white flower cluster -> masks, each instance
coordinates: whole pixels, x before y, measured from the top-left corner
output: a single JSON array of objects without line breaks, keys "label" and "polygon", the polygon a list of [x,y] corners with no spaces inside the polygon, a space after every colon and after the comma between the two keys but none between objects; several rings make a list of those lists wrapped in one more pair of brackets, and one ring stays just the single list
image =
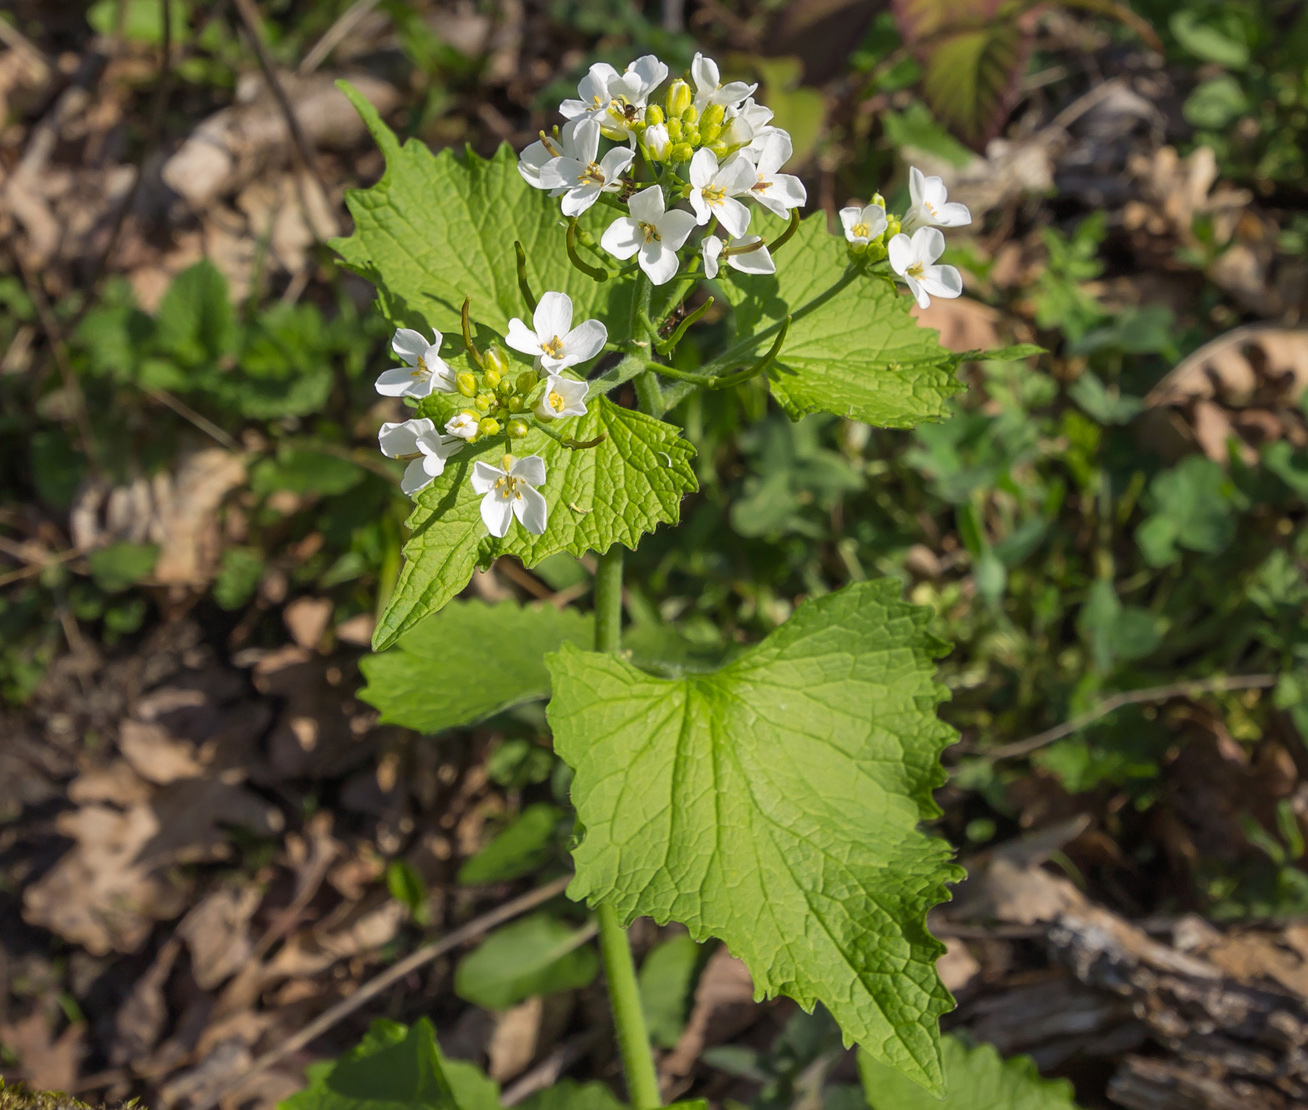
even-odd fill
[{"label": "white flower cluster", "polygon": [[[443,335],[436,330],[431,341],[413,329],[398,329],[391,347],[404,365],[384,371],[376,381],[376,390],[384,396],[422,399],[436,392],[461,396],[464,406],[447,420],[442,433],[431,418],[419,417],[380,426],[379,447],[386,457],[410,460],[401,482],[402,491],[412,496],[444,472],[446,461],[470,443],[502,434],[512,440],[528,436],[533,422],[541,424],[586,413],[587,382],[569,377],[564,372],[599,355],[608,340],[604,323],[591,319],[572,327],[573,305],[567,294],[550,291],[540,297],[530,325],[518,318],[510,320],[504,343],[533,360],[532,369],[513,373],[506,357],[495,344],[473,358],[479,372],[456,373],[439,355]],[[538,454],[519,459],[506,452],[499,467],[477,460],[469,480],[475,492],[482,495],[480,515],[492,536],[505,537],[514,518],[530,533],[541,534],[547,526],[548,506],[538,488],[546,481],[546,463]]]},{"label": "white flower cluster", "polygon": [[[747,236],[752,201],[782,217],[806,202],[806,190],[797,176],[778,172],[794,152],[789,134],[770,123],[773,113],[752,99],[757,85],[722,81],[715,61],[696,53],[688,80],[673,79],[659,105],[650,100],[669,75],[667,66],[651,54],[639,58],[620,73],[607,63],[595,63],[578,86],[578,98],[565,100],[559,108],[567,122],[521,151],[518,169],[528,183],[559,198],[564,215],[577,217],[606,195],[628,214],[617,217],[600,238],[602,248],[623,262],[635,256],[641,269],[656,286],[670,282],[680,268],[679,252],[696,228],[711,225],[700,247],[707,277],[715,277],[722,259],[735,269],[751,273],[775,273],[775,264],[759,236]],[[637,185],[638,172],[646,166],[654,179]],[[621,144],[600,155],[601,138]]]},{"label": "white flower cluster", "polygon": [[962,279],[956,267],[936,264],[945,250],[945,238],[940,228],[964,226],[973,222],[967,205],[948,201],[946,188],[940,176],[925,176],[917,167],[910,167],[910,207],[901,220],[888,216],[880,196],[864,207],[854,206],[844,208],[839,213],[845,236],[854,251],[865,252],[874,248],[888,258],[892,270],[901,277],[922,309],[929,305],[931,296],[954,299],[962,293]]}]

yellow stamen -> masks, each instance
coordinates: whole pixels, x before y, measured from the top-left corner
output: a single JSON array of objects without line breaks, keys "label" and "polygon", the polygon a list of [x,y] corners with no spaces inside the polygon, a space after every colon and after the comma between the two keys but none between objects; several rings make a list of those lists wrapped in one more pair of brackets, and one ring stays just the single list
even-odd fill
[{"label": "yellow stamen", "polygon": [[906,276],[919,280],[923,278],[925,266],[924,262],[916,262],[909,266],[905,272]]},{"label": "yellow stamen", "polygon": [[854,225],[851,229],[852,234],[856,237],[870,237],[870,230],[867,224],[861,222]]},{"label": "yellow stamen", "polygon": [[591,161],[578,179],[578,184],[587,184],[604,185],[606,181],[605,175],[598,163]]},{"label": "yellow stamen", "polygon": [[662,241],[657,226],[640,221],[638,221],[638,225],[644,235],[646,244],[652,241]]},{"label": "yellow stamen", "polygon": [[725,189],[721,186],[714,185],[703,188],[702,195],[706,203],[712,206],[719,206],[725,201]]},{"label": "yellow stamen", "polygon": [[556,334],[548,342],[541,344],[542,351],[548,356],[552,358],[560,358],[563,352],[563,342]]}]

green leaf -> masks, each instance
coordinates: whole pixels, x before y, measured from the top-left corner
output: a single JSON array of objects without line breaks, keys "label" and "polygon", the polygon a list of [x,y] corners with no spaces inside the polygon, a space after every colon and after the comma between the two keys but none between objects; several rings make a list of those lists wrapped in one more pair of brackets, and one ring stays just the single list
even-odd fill
[{"label": "green leaf", "polygon": [[480,851],[464,863],[458,872],[457,881],[462,884],[473,885],[512,880],[528,874],[549,856],[563,813],[555,806],[545,803],[536,803],[529,806],[510,824],[499,833]]},{"label": "green leaf", "polygon": [[1220,465],[1199,454],[1185,457],[1175,468],[1157,474],[1150,483],[1150,497],[1155,511],[1137,528],[1136,539],[1147,562],[1156,568],[1168,565],[1181,557],[1177,546],[1205,554],[1216,554],[1227,547],[1236,534],[1232,503],[1233,487]]},{"label": "green leaf", "polygon": [[689,935],[681,934],[659,944],[646,957],[640,969],[639,978],[642,1003],[651,1039],[661,1047],[670,1049],[676,1045],[685,1026],[701,955],[704,950]]},{"label": "green leaf", "polygon": [[265,458],[258,461],[251,470],[250,487],[255,494],[262,495],[278,490],[287,490],[298,493],[322,495],[334,495],[346,492],[365,478],[366,472],[360,465],[348,459],[316,450],[283,446],[278,451],[276,458]]},{"label": "green leaf", "polygon": [[470,1062],[443,1060],[444,1070],[459,1110],[501,1110],[499,1085],[484,1074],[478,1066]]},{"label": "green leaf", "polygon": [[178,274],[160,302],[156,318],[156,338],[159,345],[183,363],[211,370],[213,364],[232,351],[238,335],[236,317],[229,301],[226,278],[206,258]]},{"label": "green leaf", "polygon": [[1077,1110],[1071,1084],[1064,1080],[1043,1080],[1030,1057],[1020,1056],[1005,1060],[989,1044],[970,1048],[956,1036],[942,1038],[944,1073],[948,1093],[942,1101],[875,1060],[865,1051],[859,1052],[859,1070],[868,1106],[873,1110]]},{"label": "green leaf", "polygon": [[100,588],[110,593],[122,592],[149,576],[153,571],[158,558],[159,546],[154,544],[136,544],[126,541],[111,544],[93,551],[88,555],[87,559],[92,578]]},{"label": "green leaf", "polygon": [[585,837],[573,851],[577,870],[570,897],[613,906],[625,922],[641,915],[684,922],[696,941],[717,935],[749,966],[759,995],[787,993],[808,1009],[821,1000],[846,1034],[925,1085],[940,1087],[937,1019],[953,1005],[933,966],[943,947],[925,930],[925,914],[958,876],[944,842],[918,831],[918,823],[939,813],[930,792],[944,780],[938,756],[955,735],[934,713],[945,691],[933,682],[933,660],[945,646],[927,631],[931,613],[900,601],[898,581],[862,582],[804,604],[788,622],[718,672],[659,680],[617,656],[588,653],[566,644],[549,662],[555,691],[548,710],[557,752],[576,772],[571,793]]},{"label": "green leaf", "polygon": [[1238,80],[1232,76],[1224,74],[1206,80],[1196,87],[1182,106],[1182,114],[1186,121],[1196,127],[1212,129],[1220,129],[1249,112],[1249,103],[1246,95]]},{"label": "green leaf", "polygon": [[[469,152],[460,159],[448,148],[435,155],[418,140],[402,145],[368,102],[343,80],[339,85],[364,120],[386,158],[386,171],[378,183],[369,189],[348,191],[347,203],[355,223],[354,235],[331,242],[348,267],[376,284],[383,308],[391,322],[413,326],[421,322],[457,338],[463,299],[471,296],[473,319],[503,336],[510,317],[530,317],[518,288],[514,242],[520,241],[526,254],[528,283],[537,295],[553,289],[571,295],[575,318],[627,319],[632,283],[611,280],[600,283],[576,269],[567,258],[564,238],[566,226],[555,199],[527,185],[517,170],[517,154],[505,143],[490,161]],[[612,218],[611,209],[599,203],[581,218],[581,225],[598,238]]]},{"label": "green leaf", "polygon": [[381,711],[383,723],[394,723],[429,734],[479,721],[521,702],[549,695],[549,677],[543,656],[566,641],[589,643],[593,637],[591,618],[571,609],[560,610],[551,605],[491,604],[478,600],[459,601],[413,626],[391,650],[361,659],[360,666],[368,683],[358,696]]},{"label": "green leaf", "polygon": [[937,122],[930,110],[920,101],[914,100],[901,112],[884,111],[881,118],[887,140],[898,150],[907,148],[924,152],[943,159],[953,166],[960,167],[973,160],[974,155]]},{"label": "green leaf", "polygon": [[1230,35],[1211,24],[1200,22],[1196,13],[1190,10],[1174,12],[1169,22],[1170,29],[1180,45],[1189,53],[1199,59],[1238,69],[1247,65],[1249,61],[1249,47],[1241,38],[1233,37],[1242,31],[1238,18],[1231,21]]},{"label": "green leaf", "polygon": [[424,1110],[472,1110],[457,1102],[444,1070],[431,1023],[424,1018],[409,1028],[384,1020],[375,1021],[361,1043],[328,1069],[316,1074],[307,1088],[280,1103],[279,1110],[398,1110],[418,1107]]},{"label": "green leaf", "polygon": [[519,458],[538,453],[546,462],[547,480],[540,489],[549,506],[549,522],[544,534],[532,536],[515,522],[504,539],[491,538],[480,516],[480,500],[467,478],[478,456],[498,464],[500,446],[494,443],[463,451],[451,459],[443,475],[421,491],[407,525],[413,534],[403,550],[407,561],[373,638],[375,651],[391,646],[400,635],[443,606],[468,583],[476,566],[487,567],[499,555],[512,554],[529,567],[562,550],[578,556],[589,550],[603,552],[616,542],[634,549],[642,533],[678,518],[682,494],[698,488],[689,461],[695,451],[675,426],[618,406],[604,398],[590,404],[586,415],[559,422],[561,434],[582,442],[600,441],[594,448],[569,449],[536,428],[515,446]]},{"label": "green leaf", "polygon": [[785,246],[776,275],[746,275],[734,271],[719,285],[735,307],[736,339],[722,360],[730,369],[757,361],[772,343],[780,323],[788,313],[793,318],[784,343],[768,376],[772,393],[792,418],[821,410],[879,426],[904,428],[948,415],[947,399],[962,388],[952,373],[958,357],[940,345],[937,331],[919,325],[910,312],[913,301],[875,273],[850,272],[846,241],[828,231],[825,214],[817,213],[802,221],[793,239]]},{"label": "green leaf", "polygon": [[490,1010],[505,1010],[531,996],[555,993],[588,985],[598,972],[598,956],[588,942],[593,930],[587,928],[579,929],[546,913],[538,913],[498,929],[460,961],[455,974],[454,991],[467,1001]]},{"label": "green leaf", "polygon": [[1146,609],[1121,603],[1111,581],[1099,579],[1092,587],[1078,618],[1078,630],[1090,645],[1096,666],[1101,672],[1108,672],[1118,660],[1129,661],[1145,657],[1157,647],[1161,639],[1158,619]]},{"label": "green leaf", "polygon": [[627,1110],[626,1106],[605,1086],[599,1082],[581,1083],[570,1080],[565,1080],[552,1087],[535,1093],[520,1104],[523,1110]]}]

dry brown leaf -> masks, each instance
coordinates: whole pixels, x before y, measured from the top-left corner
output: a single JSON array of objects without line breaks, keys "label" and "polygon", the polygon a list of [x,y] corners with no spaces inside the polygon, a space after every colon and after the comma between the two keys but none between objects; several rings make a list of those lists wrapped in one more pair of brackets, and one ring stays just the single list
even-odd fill
[{"label": "dry brown leaf", "polygon": [[84,1023],[76,1023],[67,1027],[57,1038],[53,1038],[50,1021],[44,1013],[35,1011],[29,1016],[0,1026],[0,1041],[17,1056],[23,1077],[31,1087],[43,1090],[63,1091],[73,1088],[78,1072],[78,1066],[84,1050],[82,1043],[86,1029]]},{"label": "dry brown leaf", "polygon": [[139,1059],[158,1042],[163,1032],[168,1015],[164,988],[181,948],[180,941],[174,937],[165,942],[147,971],[136,980],[130,992],[115,1016],[113,1033],[109,1051],[110,1062],[117,1067]]},{"label": "dry brown leaf", "polygon": [[238,971],[252,955],[254,949],[249,930],[249,921],[263,898],[259,889],[254,883],[245,882],[240,884],[228,884],[211,893],[190,911],[177,927],[177,935],[185,940],[191,954],[191,973],[201,990],[212,990]]},{"label": "dry brown leaf", "polygon": [[181,779],[192,778],[202,773],[203,767],[194,744],[173,738],[167,730],[156,724],[129,719],[123,722],[119,734],[118,747],[126,760],[140,777],[156,784],[165,784]]},{"label": "dry brown leaf", "polygon": [[301,597],[289,603],[284,609],[283,619],[296,644],[305,649],[312,650],[319,645],[330,621],[334,607],[332,601],[326,598]]}]

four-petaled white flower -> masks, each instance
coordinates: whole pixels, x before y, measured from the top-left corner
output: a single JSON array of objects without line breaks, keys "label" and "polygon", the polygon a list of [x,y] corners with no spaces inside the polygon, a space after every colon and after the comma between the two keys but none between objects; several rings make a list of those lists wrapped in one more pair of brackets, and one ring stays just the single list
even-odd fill
[{"label": "four-petaled white flower", "polygon": [[570,379],[551,373],[547,379],[544,392],[535,407],[534,412],[538,419],[547,422],[557,418],[584,415],[587,410],[585,402],[588,391],[588,383]]},{"label": "four-petaled white flower", "polygon": [[934,264],[946,248],[943,234],[934,227],[919,228],[911,237],[901,233],[894,236],[888,244],[888,256],[892,269],[903,278],[920,307],[925,308],[930,305],[930,297],[955,298],[962,293],[962,277],[954,266]]},{"label": "four-petaled white flower", "polygon": [[882,205],[870,204],[864,207],[852,206],[840,209],[839,214],[846,239],[852,244],[866,244],[882,235],[887,227],[886,213]]},{"label": "four-petaled white flower", "polygon": [[411,459],[401,480],[401,488],[407,495],[413,495],[442,473],[447,459],[462,449],[465,445],[463,439],[438,433],[433,422],[426,418],[416,418],[397,423],[382,423],[378,436],[380,449],[386,457]]},{"label": "four-petaled white flower", "polygon": [[[585,123],[589,122],[585,117],[566,122],[557,136],[541,133],[541,139],[527,146],[519,156],[518,168],[521,175],[529,184],[538,189],[548,189],[540,180],[540,172],[546,164],[557,158],[582,159],[576,140],[577,131]],[[564,190],[551,190],[552,195],[557,195]]]},{"label": "four-petaled white flower", "polygon": [[539,366],[552,373],[593,358],[601,351],[607,339],[607,329],[601,321],[590,319],[572,328],[573,306],[570,298],[566,293],[550,291],[542,294],[533,315],[533,326],[529,327],[519,318],[511,318],[505,342],[513,349],[535,357]]},{"label": "four-petaled white flower", "polygon": [[563,194],[561,205],[564,216],[577,216],[589,209],[603,192],[616,191],[619,186],[618,179],[634,159],[634,152],[627,148],[616,147],[605,154],[602,160],[597,162],[601,125],[591,118],[582,122],[574,133],[575,156],[554,158],[543,165],[539,172],[540,187],[552,190],[555,195]]},{"label": "four-petaled white flower", "polygon": [[456,375],[438,354],[443,334],[434,330],[434,338],[430,343],[418,331],[402,328],[397,330],[392,342],[392,349],[405,365],[384,371],[377,379],[375,385],[377,392],[385,396],[409,396],[423,398],[434,392],[457,392]]},{"label": "four-petaled white flower", "polygon": [[645,55],[631,62],[621,74],[606,63],[595,63],[578,85],[578,98],[563,101],[559,110],[568,119],[587,116],[600,122],[606,135],[614,139],[636,141],[635,125],[643,121],[649,95],[667,77],[667,66],[654,55]]},{"label": "four-petaled white flower", "polygon": [[[749,195],[759,203],[777,215],[786,218],[790,210],[806,203],[807,197],[805,187],[797,176],[777,172],[792,155],[793,148],[790,136],[779,131],[767,137],[758,153],[754,166],[756,181],[750,186]],[[737,158],[745,158],[747,153],[743,152]]]},{"label": "four-petaled white flower", "polygon": [[668,66],[654,55],[650,54],[636,59],[628,65],[622,74],[616,74],[609,80],[608,89],[611,98],[635,107],[645,108],[649,96],[668,76]]},{"label": "four-petaled white flower", "polygon": [[729,112],[727,125],[719,138],[731,146],[739,142],[748,142],[751,151],[760,151],[767,138],[775,133],[790,136],[784,130],[770,123],[774,115],[772,110],[755,102],[753,97],[748,97],[734,114]]},{"label": "four-petaled white flower", "polygon": [[733,157],[720,165],[717,156],[706,148],[702,148],[690,159],[689,174],[692,189],[689,198],[700,225],[707,224],[714,216],[732,236],[744,235],[749,224],[750,212],[736,197],[748,193],[757,180],[756,168],[747,158]]},{"label": "four-petaled white flower", "polygon": [[[726,254],[726,262],[731,268],[745,273],[760,274],[771,274],[776,272],[775,262],[764,244],[745,252]],[[718,274],[720,257],[727,247],[738,248],[761,242],[761,237],[755,235],[732,239],[728,245],[719,237],[710,235],[705,238],[702,245],[705,276],[712,280]]]},{"label": "four-petaled white flower", "polygon": [[910,167],[909,180],[911,204],[901,223],[906,234],[924,226],[951,227],[964,226],[973,222],[970,211],[965,204],[947,201],[947,190],[940,176],[925,176],[917,167]]},{"label": "four-petaled white flower", "polygon": [[476,437],[478,432],[479,418],[471,412],[464,411],[457,414],[446,422],[445,430],[448,434],[463,440],[470,440]]},{"label": "four-petaled white flower", "polygon": [[616,219],[600,238],[602,247],[619,259],[626,260],[637,254],[640,267],[654,285],[663,285],[676,275],[679,263],[677,252],[697,224],[692,214],[679,209],[665,211],[665,202],[662,189],[656,185],[633,194],[628,203],[630,216]]},{"label": "four-petaled white flower", "polygon": [[757,83],[749,84],[737,81],[721,85],[719,69],[716,62],[701,53],[697,53],[692,61],[691,74],[695,87],[694,105],[701,115],[709,104],[720,104],[729,109],[736,108],[758,88]]},{"label": "four-petaled white flower", "polygon": [[591,65],[587,74],[578,84],[578,99],[565,99],[560,106],[560,112],[568,120],[591,113],[604,111],[612,98],[609,92],[609,83],[619,76],[615,68],[607,63],[598,62]]},{"label": "four-petaled white flower", "polygon": [[546,481],[546,467],[543,459],[538,454],[517,460],[511,455],[505,455],[499,468],[478,460],[474,464],[470,482],[475,492],[483,496],[480,508],[481,516],[491,535],[500,538],[506,536],[513,516],[532,534],[540,535],[546,529],[548,508],[546,499],[535,489]]}]

